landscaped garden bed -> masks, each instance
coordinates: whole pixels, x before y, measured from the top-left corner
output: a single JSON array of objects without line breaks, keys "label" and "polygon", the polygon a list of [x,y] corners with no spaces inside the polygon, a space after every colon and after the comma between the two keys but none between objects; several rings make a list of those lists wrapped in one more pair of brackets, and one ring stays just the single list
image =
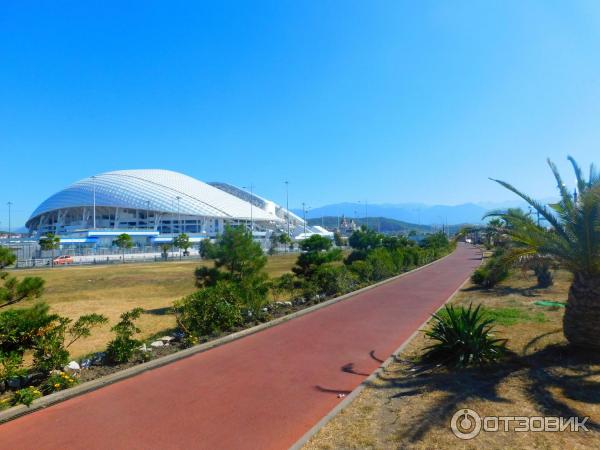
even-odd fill
[{"label": "landscaped garden bed", "polygon": [[[204,249],[215,265],[200,265],[195,272],[197,291],[174,302],[172,306],[161,309],[160,314],[174,316],[177,325],[169,331],[142,339],[139,322],[149,311],[139,307],[120,313],[119,321],[110,328],[112,337],[104,350],[71,361],[69,347],[91,336],[95,329],[106,325],[110,320],[98,313],[86,314],[74,320],[51,312],[47,304],[37,302],[32,308],[12,309],[0,313],[0,327],[5,337],[1,342],[0,359],[3,368],[0,389],[0,408],[22,404],[29,405],[39,397],[68,389],[80,383],[123,372],[123,377],[133,374],[129,369],[192,347],[184,356],[211,346],[196,347],[253,327],[288,316],[335,297],[352,292],[428,263],[449,253],[455,247],[443,234],[431,235],[419,246],[405,238],[387,237],[370,230],[360,230],[349,239],[353,250],[342,263],[344,253],[328,239],[315,235],[299,244],[302,250],[292,271],[270,279],[265,269],[267,259],[260,248],[244,229],[228,229],[216,244],[205,243]],[[43,292],[43,279],[27,277],[20,281],[5,274],[6,284],[13,287],[13,295],[21,295],[0,307],[41,296]],[[11,256],[5,252],[4,266]],[[141,368],[157,367],[156,363]],[[173,358],[164,360],[157,365],[168,362]],[[118,377],[108,377],[114,382]]]}]

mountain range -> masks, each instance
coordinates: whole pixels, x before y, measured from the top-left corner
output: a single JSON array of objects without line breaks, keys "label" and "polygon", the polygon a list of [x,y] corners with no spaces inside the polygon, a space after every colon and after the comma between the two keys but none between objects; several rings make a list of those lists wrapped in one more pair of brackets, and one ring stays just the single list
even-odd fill
[{"label": "mountain range", "polygon": [[[323,216],[328,217],[346,216],[347,218],[384,217],[418,225],[440,225],[477,224],[483,222],[483,217],[487,212],[498,209],[503,209],[515,207],[526,209],[526,203],[517,201],[497,202],[467,203],[456,205],[430,205],[419,203],[385,204],[367,204],[365,209],[365,203],[337,203],[309,209],[305,212],[307,219],[319,218]],[[294,213],[302,217],[303,213],[302,209],[292,209]],[[546,201],[553,201],[553,198]]]}]

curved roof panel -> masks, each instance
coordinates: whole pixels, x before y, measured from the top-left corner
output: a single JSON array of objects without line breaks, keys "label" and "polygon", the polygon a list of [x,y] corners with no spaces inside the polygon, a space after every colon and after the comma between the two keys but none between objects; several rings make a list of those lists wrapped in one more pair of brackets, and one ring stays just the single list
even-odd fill
[{"label": "curved roof panel", "polygon": [[[177,197],[179,197],[179,210],[182,214],[223,218],[250,219],[251,207],[250,203],[210,185],[188,176],[174,171],[155,169],[143,170],[125,170],[108,172],[81,180],[49,197],[32,213],[30,220],[46,212],[73,207],[92,206],[94,187],[97,206],[145,209],[164,212],[176,213],[178,209]],[[278,217],[254,206],[252,213],[254,220],[269,220],[280,221]]]}]

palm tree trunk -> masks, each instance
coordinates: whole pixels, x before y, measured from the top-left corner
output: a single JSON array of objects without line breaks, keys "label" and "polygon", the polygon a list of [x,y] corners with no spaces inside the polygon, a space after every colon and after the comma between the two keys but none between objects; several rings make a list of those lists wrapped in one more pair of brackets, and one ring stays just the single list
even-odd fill
[{"label": "palm tree trunk", "polygon": [[577,346],[596,349],[600,349],[600,278],[587,276],[577,272],[574,276],[574,280],[570,288],[565,312],[563,320],[563,327],[565,336],[570,343]]}]

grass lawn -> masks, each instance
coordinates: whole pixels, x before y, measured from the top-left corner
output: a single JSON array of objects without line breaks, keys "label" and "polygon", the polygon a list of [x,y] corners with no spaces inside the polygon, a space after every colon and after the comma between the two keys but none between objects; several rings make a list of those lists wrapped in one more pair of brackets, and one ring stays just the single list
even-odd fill
[{"label": "grass lawn", "polygon": [[[483,304],[489,315],[497,320],[496,334],[509,339],[508,346],[513,353],[502,364],[484,369],[453,371],[420,365],[418,358],[427,342],[422,334],[414,339],[396,361],[388,367],[384,374],[367,387],[351,404],[330,422],[306,445],[305,449],[362,448],[537,448],[600,448],[600,355],[569,348],[562,334],[562,317],[564,309],[560,307],[541,307],[533,304],[539,300],[566,301],[570,275],[562,271],[555,274],[555,285],[548,289],[536,289],[533,274],[516,273],[495,289],[483,291],[468,285],[452,300],[454,304]],[[453,436],[449,426],[452,415],[460,408],[471,408],[483,416],[589,416],[588,427],[591,432],[481,432],[475,439],[464,441]]]},{"label": "grass lawn", "polygon": [[[108,317],[111,325],[115,323],[122,312],[140,306],[147,311],[138,322],[142,332],[142,338],[170,329],[175,325],[174,316],[167,311],[174,301],[195,291],[193,274],[195,267],[210,262],[194,261],[72,267],[48,269],[21,270],[13,272],[19,278],[26,276],[40,276],[46,280],[46,289],[42,299],[50,305],[52,311],[71,318],[90,313],[101,313]],[[110,324],[92,331],[92,336],[77,342],[70,348],[71,355],[75,357],[94,351],[102,350],[111,338]],[[272,278],[290,270],[297,258],[296,254],[271,256],[268,259],[267,271]],[[34,301],[20,302],[16,307],[30,306]]]}]

